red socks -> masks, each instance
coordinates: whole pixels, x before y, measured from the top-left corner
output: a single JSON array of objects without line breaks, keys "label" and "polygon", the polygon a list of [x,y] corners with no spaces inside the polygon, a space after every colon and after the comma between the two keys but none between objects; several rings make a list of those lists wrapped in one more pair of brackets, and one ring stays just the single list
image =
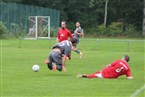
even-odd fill
[{"label": "red socks", "polygon": [[87,78],[98,78],[94,75],[96,74],[91,74],[87,75]]}]

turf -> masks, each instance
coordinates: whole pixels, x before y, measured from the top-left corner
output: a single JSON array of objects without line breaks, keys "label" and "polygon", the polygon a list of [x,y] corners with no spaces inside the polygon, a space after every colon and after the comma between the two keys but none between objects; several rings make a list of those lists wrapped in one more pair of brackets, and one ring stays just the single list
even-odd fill
[{"label": "turf", "polygon": [[[67,69],[67,72],[61,72],[57,71],[55,72],[48,70],[47,66],[43,62],[47,57],[50,51],[53,44],[55,44],[55,40],[51,40],[51,44],[48,40],[21,40],[21,46],[19,40],[15,39],[10,40],[1,40],[0,49],[1,50],[0,54],[1,59],[0,74],[1,78],[0,79],[1,84],[0,93],[1,97],[130,97],[134,92],[145,84],[145,72],[144,67],[145,63],[144,40],[133,40],[124,39],[126,40],[110,39],[101,40],[91,39],[82,39],[80,43],[79,48],[84,54],[84,58],[79,60],[79,55],[72,51],[72,59],[67,61],[66,65]],[[89,74],[101,69],[102,68],[113,61],[120,58],[127,53],[131,58],[129,63],[131,68],[131,72],[134,79],[129,81],[125,76],[120,77],[117,79],[86,79],[76,78],[76,74],[80,73],[84,73]],[[38,64],[40,67],[40,72],[33,72],[31,68],[34,64]],[[139,97],[144,97],[145,90],[136,96]]]}]

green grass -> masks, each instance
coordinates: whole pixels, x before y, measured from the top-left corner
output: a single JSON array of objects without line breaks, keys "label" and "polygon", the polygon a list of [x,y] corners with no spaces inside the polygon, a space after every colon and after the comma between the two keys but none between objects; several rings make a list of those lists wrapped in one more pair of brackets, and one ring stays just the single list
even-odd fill
[{"label": "green grass", "polygon": [[[50,51],[49,47],[55,43],[55,40],[52,40],[50,44],[48,40],[22,40],[21,48],[19,48],[19,40],[13,39],[15,40],[1,40],[1,50],[0,54],[1,56],[0,79],[1,83],[0,87],[0,93],[1,97],[130,97],[130,95],[145,84],[144,76],[145,72],[144,68],[145,62],[144,41],[142,40],[129,41],[129,46],[127,40],[120,40],[114,39],[106,40],[86,39],[82,39],[79,46],[80,50],[85,54],[83,60],[79,59],[79,55],[73,52],[72,53],[72,60],[66,62],[67,72],[55,72],[48,70],[47,66],[43,62],[47,57]],[[108,64],[117,59],[121,57],[127,53],[131,58],[129,63],[131,68],[131,72],[134,78],[133,80],[129,80],[124,76],[122,76],[117,79],[82,79],[76,78],[76,74],[80,73],[84,73],[89,74],[101,69]],[[31,68],[34,64],[38,64],[40,67],[40,72],[33,72]],[[144,91],[143,91],[136,97],[145,97]]]}]

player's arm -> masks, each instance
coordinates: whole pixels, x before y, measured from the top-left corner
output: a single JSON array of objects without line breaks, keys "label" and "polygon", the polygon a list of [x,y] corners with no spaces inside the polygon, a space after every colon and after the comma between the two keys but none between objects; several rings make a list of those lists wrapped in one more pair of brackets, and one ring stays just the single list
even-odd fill
[{"label": "player's arm", "polygon": [[56,38],[56,42],[59,42],[59,40],[60,39]]},{"label": "player's arm", "polygon": [[59,42],[60,37],[59,30],[58,31],[56,41],[57,42]]},{"label": "player's arm", "polygon": [[50,63],[49,62],[49,60],[47,59],[43,62],[46,64]]},{"label": "player's arm", "polygon": [[129,79],[133,79],[133,78],[130,73],[130,71],[129,69],[126,73],[126,77]]},{"label": "player's arm", "polygon": [[56,39],[56,42],[59,42],[59,37],[60,39],[59,32]]},{"label": "player's arm", "polygon": [[63,55],[62,60],[62,67],[65,72],[66,72],[65,64],[67,59],[67,56],[65,55]]},{"label": "player's arm", "polygon": [[82,36],[83,35],[82,30],[83,29],[78,29],[78,31],[74,31],[74,33],[79,34],[77,35]]},{"label": "player's arm", "polygon": [[69,57],[70,51],[69,49],[65,49],[64,56],[63,54],[62,61],[62,66],[64,71],[66,71],[65,65],[68,55]]}]

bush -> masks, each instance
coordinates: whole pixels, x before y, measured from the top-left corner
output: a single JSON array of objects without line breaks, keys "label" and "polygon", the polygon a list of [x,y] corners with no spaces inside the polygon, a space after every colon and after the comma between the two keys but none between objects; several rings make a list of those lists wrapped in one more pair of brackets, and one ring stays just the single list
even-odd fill
[{"label": "bush", "polygon": [[108,26],[108,31],[109,35],[114,36],[121,36],[123,31],[122,27],[123,29],[123,26],[121,22],[112,22],[111,25]]},{"label": "bush", "polygon": [[6,33],[7,33],[7,29],[5,25],[1,22],[0,23],[0,38],[4,38]]},{"label": "bush", "polygon": [[109,37],[107,36],[112,37],[130,37],[128,38],[132,37],[130,38],[135,37],[133,38],[137,37],[136,38],[142,37],[142,35],[141,31],[137,31],[136,27],[130,24],[126,24],[124,25],[120,22],[112,22],[111,24],[106,27],[102,24],[95,27],[93,27],[86,30],[88,30],[87,33],[88,31],[87,35],[89,36],[100,37]]},{"label": "bush", "polygon": [[136,29],[137,28],[130,24],[125,27],[125,31],[124,32],[125,36],[130,37],[141,37],[142,35],[141,31],[137,31]]},{"label": "bush", "polygon": [[56,36],[55,33],[56,33],[54,28],[50,28],[50,37],[52,37]]},{"label": "bush", "polygon": [[98,33],[102,35],[105,35],[107,32],[107,28],[102,24],[97,27],[98,29]]}]

